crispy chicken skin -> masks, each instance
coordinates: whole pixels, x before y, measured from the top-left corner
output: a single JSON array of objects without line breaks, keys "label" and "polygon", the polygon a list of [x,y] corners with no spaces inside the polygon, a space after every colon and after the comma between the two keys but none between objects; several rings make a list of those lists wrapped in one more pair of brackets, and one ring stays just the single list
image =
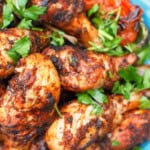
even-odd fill
[{"label": "crispy chicken skin", "polygon": [[54,119],[54,105],[58,103],[59,99],[60,91],[60,83],[58,75],[56,70],[54,66],[50,60],[46,59],[43,55],[36,53],[37,54],[32,54],[27,57],[20,60],[16,68],[15,67],[16,75],[10,80],[6,91],[1,98],[0,103],[0,123],[1,131],[9,140],[6,141],[4,149],[9,150],[13,150],[12,149],[16,150],[25,149],[28,144],[32,141],[34,137],[38,136]]},{"label": "crispy chicken skin", "polygon": [[[118,78],[117,72],[123,67],[125,67],[129,65],[132,65],[136,60],[136,56],[135,54],[131,54],[120,57],[112,57],[105,55],[107,54],[102,54],[91,51],[81,50],[80,48],[76,47],[66,46],[62,46],[64,47],[56,48],[46,48],[43,52],[44,55],[46,55],[52,60],[56,67],[59,73],[61,81],[62,86],[66,89],[69,90],[76,92],[83,91],[87,91],[85,90],[101,87],[110,88],[113,84]],[[113,78],[109,78],[109,72],[113,73]]]},{"label": "crispy chicken skin", "polygon": [[87,18],[84,12],[84,7],[83,0],[75,0],[77,1],[71,0],[52,0],[48,2],[47,0],[31,0],[30,3],[30,5],[47,6],[47,12],[43,15],[41,16],[40,21],[45,24],[50,25],[50,24],[55,26],[61,29],[67,33],[74,36],[78,38],[79,42],[81,42],[84,46],[89,47],[89,41],[97,43],[99,45],[101,45],[98,37],[98,33],[94,26],[93,26]]},{"label": "crispy chicken skin", "polygon": [[130,100],[125,100],[122,96],[114,95],[108,97],[108,103],[102,106],[103,107],[103,111],[101,115],[92,115],[93,107],[90,105],[84,105],[77,102],[77,100],[72,101],[61,108],[60,110],[63,116],[63,118],[56,118],[48,130],[45,137],[46,142],[48,146],[51,150],[65,150],[84,149],[92,144],[97,140],[102,138],[108,133],[114,129],[123,119],[123,115],[128,111],[133,109],[137,109],[140,100],[143,95],[149,94],[150,91],[142,91],[144,92],[134,93],[132,94]]},{"label": "crispy chicken skin", "polygon": [[127,150],[140,143],[144,142],[146,140],[150,139],[150,110],[138,110],[140,111],[135,111],[126,115],[123,122],[112,132],[111,139],[112,140],[118,141],[120,144],[117,146],[112,147],[113,150]]},{"label": "crispy chicken skin", "polygon": [[24,37],[25,36],[29,36],[30,40],[31,38],[32,45],[31,49],[31,53],[38,52],[39,52],[45,47],[48,45],[49,41],[47,37],[50,33],[49,31],[44,32],[36,31],[32,31],[19,29],[15,28],[10,28],[12,29],[1,30],[0,33],[0,78],[4,78],[9,76],[9,75],[13,73],[16,62],[15,64],[12,59],[7,55],[7,50],[8,52],[13,45],[15,41]]},{"label": "crispy chicken skin", "polygon": [[[118,126],[118,127],[113,130],[111,134],[109,133],[105,138],[94,143],[89,146],[86,150],[128,150],[132,148],[132,147],[145,141],[150,139],[150,111],[148,110],[136,110],[125,114],[124,118],[123,116],[123,121]],[[115,141],[119,142],[118,146],[112,146],[112,142],[110,141]]]}]

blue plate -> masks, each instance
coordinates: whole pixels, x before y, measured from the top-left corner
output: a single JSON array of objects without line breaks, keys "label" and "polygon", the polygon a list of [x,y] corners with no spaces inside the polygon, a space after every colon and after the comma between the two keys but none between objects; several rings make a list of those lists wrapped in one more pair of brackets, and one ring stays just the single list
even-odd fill
[{"label": "blue plate", "polygon": [[[149,12],[150,8],[150,0],[131,0],[131,2],[137,5],[138,5],[143,8],[144,12],[143,16],[144,20],[144,21],[146,25],[149,29],[150,31],[150,10]],[[148,141],[144,143],[140,146],[142,149],[143,150],[150,150],[150,141]],[[150,60],[147,62],[145,63],[150,64]]]}]

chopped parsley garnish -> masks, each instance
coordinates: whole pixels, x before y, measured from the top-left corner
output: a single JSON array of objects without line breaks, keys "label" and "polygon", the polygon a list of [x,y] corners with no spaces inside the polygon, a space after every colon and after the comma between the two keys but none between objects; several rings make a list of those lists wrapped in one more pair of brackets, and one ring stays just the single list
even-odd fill
[{"label": "chopped parsley garnish", "polygon": [[114,140],[112,141],[111,142],[112,146],[119,146],[120,144],[121,143],[115,140]]},{"label": "chopped parsley garnish", "polygon": [[65,41],[64,36],[64,32],[60,31],[56,32],[52,32],[51,37],[50,35],[51,40],[50,44],[54,45],[55,46],[60,46],[64,45]]},{"label": "chopped parsley garnish", "polygon": [[96,43],[88,41],[91,46],[89,49],[89,50],[93,50],[99,52],[107,53],[108,55],[115,56],[120,56],[124,54],[125,53],[133,52],[133,50],[130,44],[128,44],[123,47],[120,44],[122,40],[122,38],[117,35],[118,27],[118,22],[120,15],[121,9],[120,7],[106,14],[108,16],[104,18],[102,18],[100,13],[99,10],[99,6],[96,4],[89,10],[87,14],[91,21],[95,26],[97,28],[99,37],[101,42],[102,42],[102,46],[96,44]]},{"label": "chopped parsley garnish", "polygon": [[141,47],[137,53],[139,59],[138,63],[139,65],[144,64],[144,62],[148,61],[149,59],[150,61],[150,39],[147,44],[142,48]]},{"label": "chopped parsley garnish", "polygon": [[143,149],[137,146],[136,146],[131,149],[133,150],[141,150]]},{"label": "chopped parsley garnish", "polygon": [[140,103],[139,108],[142,109],[150,109],[150,99],[146,98],[148,97],[143,96],[140,101]]},{"label": "chopped parsley garnish", "polygon": [[121,94],[127,99],[131,98],[130,97],[130,93],[134,90],[141,90],[150,88],[150,72],[149,70],[145,71],[144,75],[142,76],[139,75],[137,70],[136,68],[132,66],[128,66],[126,69],[124,68],[121,69],[118,74],[119,74],[119,75],[121,79],[121,81],[119,81],[115,82],[113,88],[112,87],[112,92],[116,94]]},{"label": "chopped parsley garnish", "polygon": [[90,105],[94,106],[93,107],[92,115],[93,114],[94,114],[98,115],[102,113],[103,109],[102,110],[102,105],[103,103],[107,103],[108,101],[107,96],[105,95],[103,90],[101,89],[92,89],[94,90],[89,90],[85,92],[75,94],[77,95],[77,97],[78,101],[83,104]]},{"label": "chopped parsley garnish", "polygon": [[19,28],[28,29],[32,29],[32,21],[34,20],[38,20],[39,16],[43,14],[46,10],[46,7],[40,6],[36,6],[34,5],[28,8],[26,8],[26,6],[28,2],[28,0],[6,0],[7,3],[4,5],[3,12],[3,22],[2,29],[6,28],[13,20],[14,18],[14,14],[21,20],[18,26]]},{"label": "chopped parsley garnish", "polygon": [[21,57],[25,57],[29,54],[31,45],[31,43],[30,39],[26,36],[24,36],[24,37],[20,39],[15,41],[13,46],[12,47],[7,53],[10,58],[15,62],[17,62]]},{"label": "chopped parsley garnish", "polygon": [[3,17],[3,23],[1,29],[3,29],[7,27],[13,20],[14,19],[14,15],[12,13],[12,8],[9,6],[11,5],[5,4],[3,6],[3,15],[2,13]]}]

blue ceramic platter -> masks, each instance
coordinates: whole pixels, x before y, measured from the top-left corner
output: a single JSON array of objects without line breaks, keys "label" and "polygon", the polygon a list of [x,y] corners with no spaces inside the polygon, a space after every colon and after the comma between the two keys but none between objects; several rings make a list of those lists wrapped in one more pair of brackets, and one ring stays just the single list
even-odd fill
[{"label": "blue ceramic platter", "polygon": [[[131,2],[137,5],[138,5],[143,8],[144,12],[143,19],[144,17],[144,21],[146,25],[149,29],[150,31],[150,0],[131,0]],[[150,150],[150,141],[148,141],[146,142],[141,145],[140,146],[142,150]],[[150,59],[147,63],[146,61],[145,63],[150,64]]]}]

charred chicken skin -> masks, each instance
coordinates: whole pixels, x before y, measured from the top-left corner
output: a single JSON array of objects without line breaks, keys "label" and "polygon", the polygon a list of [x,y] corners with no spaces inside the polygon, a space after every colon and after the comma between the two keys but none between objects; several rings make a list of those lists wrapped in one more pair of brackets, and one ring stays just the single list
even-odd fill
[{"label": "charred chicken skin", "polygon": [[54,105],[58,103],[59,99],[60,91],[60,83],[57,72],[55,68],[52,63],[41,54],[36,53],[29,56],[20,60],[16,68],[15,67],[16,74],[10,81],[5,93],[1,98],[0,103],[0,122],[1,132],[10,140],[6,140],[4,149],[9,150],[17,150],[28,149],[28,144],[32,142],[33,138],[37,136],[53,121],[54,117]]},{"label": "charred chicken skin", "polygon": [[150,111],[148,110],[138,110],[140,111],[135,111],[132,113],[128,113],[130,114],[125,115],[124,121],[113,131],[111,137],[110,137],[112,141],[118,141],[120,144],[117,146],[112,147],[113,150],[126,150],[132,148],[133,146],[143,142],[150,139]]},{"label": "charred chicken skin", "polygon": [[[88,19],[85,14],[87,10],[91,8],[94,4],[99,4],[100,6],[100,12],[102,11],[107,13],[116,9],[120,7],[121,9],[120,18],[118,24],[118,35],[122,37],[122,45],[126,45],[127,43],[131,43],[135,41],[137,37],[139,30],[139,24],[143,12],[141,8],[132,4],[131,5],[129,0],[107,0],[109,1],[101,0],[79,0],[75,1],[71,0],[59,0],[55,1],[41,0],[31,0],[30,5],[32,4],[40,6],[42,5],[47,6],[47,12],[40,18],[41,22],[47,24],[47,25],[51,24],[61,29],[69,34],[77,37],[78,39],[84,46],[89,47],[89,41],[94,42],[99,45],[101,45],[100,38],[99,40],[98,32],[93,26]],[[107,15],[103,16],[101,13],[101,17],[103,17],[107,18]]]},{"label": "charred chicken skin", "polygon": [[67,33],[74,36],[78,38],[79,42],[81,42],[84,46],[89,47],[89,41],[97,43],[99,45],[101,45],[100,42],[98,35],[98,33],[94,26],[92,25],[86,16],[84,12],[84,4],[82,0],[75,0],[77,1],[71,0],[59,0],[55,1],[41,0],[31,0],[30,3],[30,5],[36,5],[40,6],[42,5],[47,6],[47,12],[43,15],[41,17],[40,21],[45,24],[50,25],[50,24],[55,26],[61,29]]},{"label": "charred chicken skin", "polygon": [[[87,147],[85,150],[128,150],[132,148],[132,147],[145,141],[150,139],[150,111],[148,110],[135,110],[128,113],[123,117],[123,121],[110,133],[105,137]],[[116,146],[112,145],[113,140],[114,141],[118,141],[116,142],[120,143]]]},{"label": "charred chicken skin", "polygon": [[[140,98],[144,95],[148,95],[150,91],[142,91],[144,92],[136,93],[132,94],[130,100],[126,100],[121,96],[115,95],[108,98],[109,99],[108,103],[102,106],[103,107],[103,111],[101,115],[95,115],[91,114],[93,109],[94,108],[90,105],[86,105],[82,104],[79,103],[75,100],[67,104],[61,108],[61,112],[63,116],[63,118],[57,118],[52,124],[48,130],[45,137],[48,147],[52,150],[64,150],[85,149],[95,142],[98,138],[99,140],[102,138],[108,133],[112,131],[123,119],[123,115],[130,110],[137,109],[139,105]],[[150,123],[150,111],[149,111],[144,115],[148,117],[143,119],[147,119],[146,124]],[[136,142],[141,142],[141,140],[147,139],[149,135],[145,134],[147,135]],[[136,123],[135,127],[136,129],[138,125],[141,126],[141,123],[136,122]],[[147,130],[143,131],[141,132],[147,132]],[[135,117],[136,121],[137,118]],[[121,135],[120,138],[122,138]]]},{"label": "charred chicken skin", "polygon": [[[43,54],[49,57],[53,62],[58,70],[61,81],[62,86],[66,89],[69,90],[76,92],[83,91],[87,91],[85,90],[101,87],[110,88],[113,84],[118,78],[117,72],[123,67],[125,67],[129,65],[132,65],[136,60],[136,56],[135,54],[131,54],[120,57],[111,57],[104,54],[101,54],[90,51],[82,50],[78,47],[64,46],[65,47],[55,48],[46,48],[43,52]],[[113,75],[113,79],[109,77],[109,72],[111,71]]]},{"label": "charred chicken skin", "polygon": [[18,40],[24,37],[24,36],[28,36],[30,39],[32,43],[31,49],[31,53],[40,52],[43,48],[47,46],[49,42],[49,38],[46,37],[51,34],[50,33],[49,31],[44,32],[24,30],[15,28],[13,28],[11,29],[1,30],[0,33],[0,78],[4,78],[9,76],[10,75],[14,72],[14,68],[16,64],[8,55],[7,53],[11,48],[16,40]]}]

